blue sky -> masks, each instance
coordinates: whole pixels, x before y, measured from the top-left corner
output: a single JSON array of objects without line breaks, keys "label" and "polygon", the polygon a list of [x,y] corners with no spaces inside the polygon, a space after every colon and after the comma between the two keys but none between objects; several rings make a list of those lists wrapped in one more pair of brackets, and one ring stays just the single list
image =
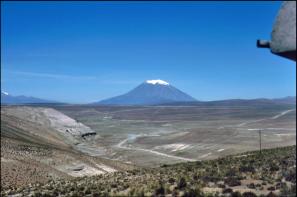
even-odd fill
[{"label": "blue sky", "polygon": [[199,100],[214,100],[234,98],[255,98],[264,97],[271,98],[296,95],[296,66],[295,62],[273,55],[266,49],[256,49],[256,39],[270,39],[270,34],[275,16],[282,2],[126,2],[1,2],[1,89],[15,95],[26,95],[55,100],[76,103],[83,103],[96,101],[121,94],[126,92],[148,79],[162,79],[168,82]]}]

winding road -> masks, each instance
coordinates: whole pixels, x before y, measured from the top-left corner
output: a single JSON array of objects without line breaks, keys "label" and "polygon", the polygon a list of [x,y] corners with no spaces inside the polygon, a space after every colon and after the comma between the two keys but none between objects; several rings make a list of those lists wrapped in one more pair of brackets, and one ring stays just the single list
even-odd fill
[{"label": "winding road", "polygon": [[287,110],[282,112],[281,113],[276,115],[271,118],[272,119],[276,119],[282,116],[283,116],[288,113],[295,110],[296,109],[289,109],[291,110]]},{"label": "winding road", "polygon": [[[148,149],[139,148],[135,147],[128,147],[124,145],[131,139],[129,137],[125,139],[118,143],[116,146],[118,148],[129,150],[134,150],[148,152],[152,154],[156,154],[157,155],[166,157],[175,159],[179,160],[188,161],[198,161],[198,160],[182,157],[171,155]],[[140,137],[140,136],[141,135],[137,136]]]},{"label": "winding road", "polygon": [[[153,150],[149,149],[140,148],[134,147],[129,147],[124,145],[131,139],[133,140],[138,139],[136,138],[143,136],[141,135],[135,135],[133,138],[129,137],[121,141],[117,144],[114,146],[121,149],[129,150],[133,150],[146,152],[157,155],[174,159],[186,161],[200,161],[198,160],[188,158],[171,155]],[[276,119],[290,112],[295,110],[296,109],[291,109],[282,112],[270,118],[265,119],[261,119],[249,121],[244,122],[237,125],[235,126],[243,126],[250,123],[258,122],[269,119]],[[204,156],[207,156],[212,153],[208,153],[208,154]],[[219,152],[225,149],[220,149]]]},{"label": "winding road", "polygon": [[285,115],[290,112],[296,110],[294,109],[289,109],[291,110],[287,110],[280,113],[270,118],[262,119],[255,120],[249,121],[244,122],[237,125],[237,127],[244,126],[247,124],[252,123],[263,121],[269,119],[275,119],[280,118],[280,117]]}]

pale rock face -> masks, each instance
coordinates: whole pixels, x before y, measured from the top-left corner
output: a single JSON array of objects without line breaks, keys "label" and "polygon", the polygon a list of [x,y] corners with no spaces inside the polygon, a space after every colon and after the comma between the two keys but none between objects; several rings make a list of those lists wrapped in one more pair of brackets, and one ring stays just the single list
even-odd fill
[{"label": "pale rock face", "polygon": [[85,134],[94,133],[92,129],[62,113],[56,110],[51,108],[39,107],[35,107],[21,106],[23,107],[11,108],[6,108],[4,109],[6,114],[13,116],[15,116],[26,121],[35,122],[33,123],[41,124],[46,127],[55,129],[55,130],[59,132],[65,136],[81,136]]},{"label": "pale rock face", "polygon": [[146,83],[156,85],[156,84],[163,85],[169,85],[169,83],[165,81],[158,79],[156,80],[147,80]]}]

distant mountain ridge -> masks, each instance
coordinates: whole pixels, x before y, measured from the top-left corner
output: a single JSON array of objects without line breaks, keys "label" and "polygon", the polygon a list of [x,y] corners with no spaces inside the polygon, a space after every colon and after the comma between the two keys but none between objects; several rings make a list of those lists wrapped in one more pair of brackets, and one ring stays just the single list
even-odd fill
[{"label": "distant mountain ridge", "polygon": [[204,101],[184,102],[176,102],[166,103],[160,104],[163,106],[242,106],[251,106],[262,105],[281,104],[296,105],[296,96],[287,96],[287,97],[271,99],[264,98],[252,99],[230,99],[222,100],[208,101]]},{"label": "distant mountain ridge", "polygon": [[20,95],[22,96],[14,96],[7,93],[8,92],[1,91],[1,104],[32,104],[51,103],[57,103],[56,101],[52,101],[38,98],[34,97],[26,96]]},{"label": "distant mountain ridge", "polygon": [[[147,105],[173,106],[251,106],[264,105],[279,104],[296,105],[296,96],[289,96],[281,98],[277,98],[269,99],[265,98],[249,99],[228,99],[224,100],[204,101],[199,101],[195,99],[182,92],[182,96],[184,94],[187,96],[181,97],[186,101],[173,101],[169,99],[161,99],[157,97],[158,102],[156,102],[156,99],[150,96],[144,100],[151,104],[144,104]],[[54,101],[27,96],[14,96],[7,93],[8,92],[1,91],[1,104],[6,105],[22,104],[39,105],[43,104],[44,105],[50,105],[54,104],[59,105],[68,105],[67,103]],[[129,95],[123,95],[109,99],[98,102],[91,104],[100,105],[120,105],[122,104],[113,104],[111,103],[121,101],[122,98],[126,99],[130,95],[127,93]],[[137,104],[131,104],[133,100],[130,102],[125,102],[127,103],[122,105],[143,105],[139,103]],[[137,99],[140,97],[136,97],[133,99]],[[162,84],[167,85],[168,84]],[[153,91],[152,94],[153,96]]]},{"label": "distant mountain ridge", "polygon": [[281,98],[271,99],[275,102],[287,104],[296,104],[296,96],[286,96],[288,97]]},{"label": "distant mountain ridge", "polygon": [[148,80],[144,82],[138,86],[127,93],[122,95],[103,100],[96,104],[109,105],[150,105],[173,102],[186,102],[195,101],[197,100],[185,93],[171,85],[167,82],[159,79],[155,80]]}]

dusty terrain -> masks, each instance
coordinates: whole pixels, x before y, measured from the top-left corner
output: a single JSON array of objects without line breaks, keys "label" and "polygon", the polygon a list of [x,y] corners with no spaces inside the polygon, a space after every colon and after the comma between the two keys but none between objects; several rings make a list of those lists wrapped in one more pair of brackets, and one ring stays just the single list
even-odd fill
[{"label": "dusty terrain", "polygon": [[[1,184],[3,193],[15,192],[24,185],[25,189],[30,184],[45,184],[49,181],[71,180],[77,177],[108,174],[130,170],[186,162],[193,162],[218,158],[233,154],[238,154],[259,149],[259,131],[261,129],[262,149],[287,146],[296,144],[296,105],[285,105],[257,106],[177,106],[126,107],[65,105],[55,106],[1,106]],[[209,185],[210,190],[223,190]],[[247,185],[249,180],[242,179],[242,184]]]},{"label": "dusty terrain", "polygon": [[94,146],[104,146],[107,154],[102,153],[102,156],[113,159],[129,162],[142,166],[148,167],[187,161],[191,161],[213,159],[221,156],[259,149],[259,130],[261,130],[262,144],[262,148],[270,148],[296,144],[296,110],[294,105],[273,105],[269,106],[248,106],[200,107],[190,106],[168,107],[163,106],[147,107],[77,106],[60,106],[55,108],[87,126],[102,137],[93,141]]}]

